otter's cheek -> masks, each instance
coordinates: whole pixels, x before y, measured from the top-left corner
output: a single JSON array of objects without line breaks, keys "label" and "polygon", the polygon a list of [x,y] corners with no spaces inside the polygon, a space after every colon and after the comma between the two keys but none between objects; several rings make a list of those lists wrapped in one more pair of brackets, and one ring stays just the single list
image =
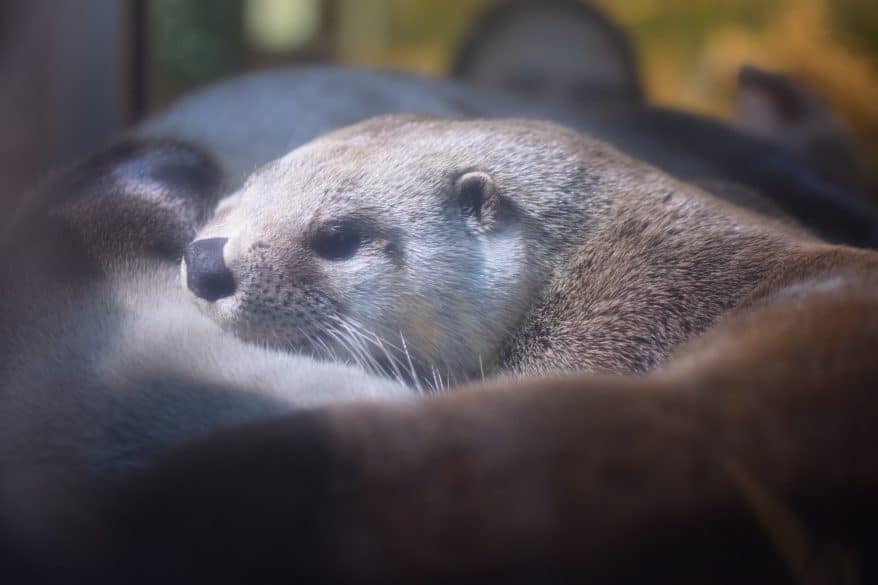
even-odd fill
[{"label": "otter's cheek", "polygon": [[408,331],[407,335],[412,338],[406,340],[408,344],[420,348],[431,356],[444,347],[447,337],[446,332],[438,325],[441,321],[432,310],[421,310],[410,310],[404,322],[408,323]]}]

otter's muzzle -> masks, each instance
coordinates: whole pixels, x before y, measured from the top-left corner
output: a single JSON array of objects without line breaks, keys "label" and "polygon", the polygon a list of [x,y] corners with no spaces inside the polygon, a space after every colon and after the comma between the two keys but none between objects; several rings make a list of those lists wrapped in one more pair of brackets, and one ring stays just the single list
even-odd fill
[{"label": "otter's muzzle", "polygon": [[227,238],[208,238],[192,242],[187,248],[184,255],[184,260],[186,264],[186,285],[196,296],[211,302],[230,296],[236,291],[236,285],[233,275],[224,264],[223,255],[223,248],[227,242]]}]

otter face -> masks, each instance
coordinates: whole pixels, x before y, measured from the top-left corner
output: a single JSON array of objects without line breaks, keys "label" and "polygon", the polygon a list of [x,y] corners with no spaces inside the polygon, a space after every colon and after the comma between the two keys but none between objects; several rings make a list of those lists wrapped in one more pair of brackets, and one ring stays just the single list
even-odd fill
[{"label": "otter face", "polygon": [[204,311],[220,324],[244,339],[334,359],[343,359],[408,380],[458,382],[493,364],[504,336],[517,324],[528,306],[536,274],[528,255],[535,249],[525,240],[522,218],[489,169],[482,170],[472,155],[464,156],[436,137],[432,141],[404,133],[393,137],[370,133],[331,135],[295,151],[256,172],[238,194],[221,204],[214,217],[188,248],[182,265],[183,281]]}]

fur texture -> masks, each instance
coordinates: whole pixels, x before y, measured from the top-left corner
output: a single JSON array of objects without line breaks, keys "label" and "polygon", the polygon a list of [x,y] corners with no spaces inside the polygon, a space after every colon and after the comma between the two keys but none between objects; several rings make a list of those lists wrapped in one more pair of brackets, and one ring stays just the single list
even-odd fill
[{"label": "fur texture", "polygon": [[[306,349],[379,363],[384,357],[404,368],[410,361],[424,382],[451,374],[452,383],[498,371],[525,374],[570,370],[623,374],[646,373],[662,363],[676,347],[703,332],[782,266],[802,255],[820,255],[823,245],[800,230],[722,202],[591,139],[554,125],[523,120],[455,121],[397,116],[372,120],[314,141],[258,171],[201,232],[197,238],[228,238],[222,255],[238,286],[233,295],[217,300],[198,300],[201,307],[220,324],[243,337],[299,351]],[[314,237],[328,226],[343,226],[357,242],[348,256],[324,258]],[[479,174],[476,209],[464,198],[456,180],[474,172]]]}]

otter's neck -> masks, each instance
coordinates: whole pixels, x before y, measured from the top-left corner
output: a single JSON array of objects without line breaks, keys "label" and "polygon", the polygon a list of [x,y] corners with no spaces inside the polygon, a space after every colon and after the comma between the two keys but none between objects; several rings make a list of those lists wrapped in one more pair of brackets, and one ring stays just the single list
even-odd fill
[{"label": "otter's neck", "polygon": [[642,193],[627,193],[608,206],[588,234],[556,272],[537,303],[501,354],[501,368],[522,374],[570,370],[626,374],[647,372],[663,362],[676,347],[697,335],[715,323],[789,255],[795,243],[789,236],[690,187],[669,182]]}]

